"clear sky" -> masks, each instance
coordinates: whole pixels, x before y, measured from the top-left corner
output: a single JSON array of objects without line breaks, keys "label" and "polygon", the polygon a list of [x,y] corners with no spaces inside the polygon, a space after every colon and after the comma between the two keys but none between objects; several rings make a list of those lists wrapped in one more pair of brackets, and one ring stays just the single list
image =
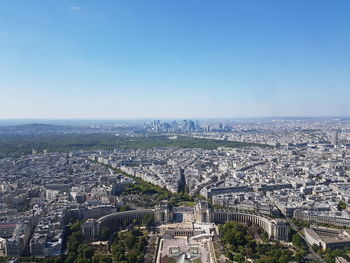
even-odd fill
[{"label": "clear sky", "polygon": [[278,116],[339,116],[350,115],[350,0],[295,0],[219,0],[215,1],[194,0],[0,0],[0,118],[90,118],[119,119],[152,117],[167,118],[214,118]]}]

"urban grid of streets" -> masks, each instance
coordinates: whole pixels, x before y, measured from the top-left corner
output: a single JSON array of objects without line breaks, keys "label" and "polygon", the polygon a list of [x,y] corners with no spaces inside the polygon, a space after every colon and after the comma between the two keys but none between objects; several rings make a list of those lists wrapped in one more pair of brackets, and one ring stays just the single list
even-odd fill
[{"label": "urban grid of streets", "polygon": [[[20,256],[26,248],[30,255],[51,256],[64,253],[63,244],[65,226],[69,217],[98,218],[118,211],[117,207],[130,204],[146,205],[140,196],[135,195],[121,196],[115,195],[124,185],[134,180],[121,174],[116,174],[114,168],[153,184],[163,187],[174,193],[178,191],[179,181],[183,174],[186,182],[186,191],[193,196],[200,195],[211,200],[213,205],[257,213],[273,217],[283,217],[298,231],[291,219],[348,227],[350,224],[350,215],[347,208],[350,201],[350,121],[333,120],[329,121],[321,121],[275,120],[277,121],[244,122],[236,124],[232,127],[224,123],[202,125],[192,122],[177,124],[177,131],[191,137],[230,141],[241,141],[265,144],[270,147],[219,148],[214,150],[193,148],[116,149],[112,151],[77,151],[66,153],[35,153],[16,158],[12,157],[0,159],[0,248],[6,255]],[[166,135],[172,128],[172,124],[165,125],[158,121],[147,126],[148,131]],[[41,243],[50,248],[42,252],[36,252],[36,246]],[[310,247],[310,257],[323,261]],[[190,222],[191,216],[185,213],[184,225]],[[171,139],[176,140],[177,136],[171,133]],[[318,233],[316,228],[311,230]]]}]

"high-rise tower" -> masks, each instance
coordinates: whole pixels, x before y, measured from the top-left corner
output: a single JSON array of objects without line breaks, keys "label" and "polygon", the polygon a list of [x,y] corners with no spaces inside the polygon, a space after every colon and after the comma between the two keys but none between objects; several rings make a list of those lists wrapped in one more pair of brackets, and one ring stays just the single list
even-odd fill
[{"label": "high-rise tower", "polygon": [[338,144],[338,130],[333,130],[331,134],[331,144],[335,146]]}]

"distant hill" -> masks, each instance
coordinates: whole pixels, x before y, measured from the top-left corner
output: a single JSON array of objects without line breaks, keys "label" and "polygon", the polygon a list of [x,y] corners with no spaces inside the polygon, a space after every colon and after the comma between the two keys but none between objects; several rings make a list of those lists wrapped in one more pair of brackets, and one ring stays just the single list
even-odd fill
[{"label": "distant hill", "polygon": [[13,134],[11,135],[19,134],[17,135],[24,134],[40,134],[65,133],[76,129],[75,127],[71,126],[64,126],[48,124],[36,123],[32,123],[30,124],[24,124],[20,125],[6,126],[0,127],[0,134]]}]

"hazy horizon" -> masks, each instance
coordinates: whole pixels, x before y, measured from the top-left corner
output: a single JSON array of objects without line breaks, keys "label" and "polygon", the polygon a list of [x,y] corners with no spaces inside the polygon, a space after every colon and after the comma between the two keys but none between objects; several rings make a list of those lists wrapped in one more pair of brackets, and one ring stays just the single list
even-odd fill
[{"label": "hazy horizon", "polygon": [[198,120],[243,120],[276,119],[308,119],[346,119],[350,118],[350,115],[338,116],[327,116],[322,116],[263,116],[241,117],[203,117],[199,118],[195,117],[176,117],[172,118],[168,117],[147,117],[141,118],[143,117],[135,118],[117,118],[113,119],[107,118],[0,118],[0,122],[13,121],[141,121],[145,120],[149,121],[160,120],[164,121],[175,120],[183,120],[187,119]]}]

